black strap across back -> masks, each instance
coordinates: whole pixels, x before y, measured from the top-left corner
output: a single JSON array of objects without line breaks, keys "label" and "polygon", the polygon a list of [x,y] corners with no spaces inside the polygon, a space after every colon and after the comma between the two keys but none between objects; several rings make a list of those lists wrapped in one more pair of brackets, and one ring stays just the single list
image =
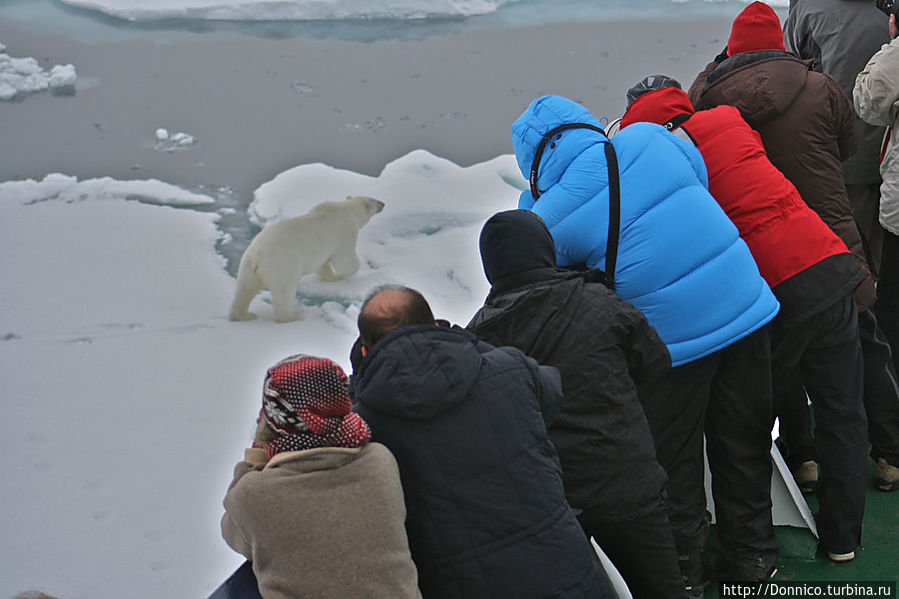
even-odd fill
[{"label": "black strap across back", "polygon": [[[620,230],[620,183],[617,156],[610,140],[606,137],[604,145],[609,181],[609,226],[604,274],[606,286],[614,291],[615,285],[615,276]],[[585,123],[567,123],[554,128],[546,133],[537,147],[531,169],[530,176],[530,189],[536,203],[541,194],[537,184],[539,167],[542,155],[546,147],[554,138],[559,139],[563,131],[574,129],[589,129],[599,132],[605,137],[605,131],[600,127]]]}]

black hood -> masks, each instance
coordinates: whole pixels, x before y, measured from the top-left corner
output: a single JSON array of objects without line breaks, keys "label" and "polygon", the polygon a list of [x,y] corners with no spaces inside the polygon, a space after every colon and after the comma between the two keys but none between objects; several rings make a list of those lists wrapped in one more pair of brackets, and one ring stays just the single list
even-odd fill
[{"label": "black hood", "polygon": [[415,420],[429,419],[456,406],[467,397],[479,374],[482,361],[479,346],[487,347],[474,334],[457,327],[426,325],[409,325],[393,331],[379,340],[361,362],[352,379],[351,389],[353,401],[377,412]]},{"label": "black hood", "polygon": [[490,218],[485,224],[480,235],[480,253],[487,280],[492,284],[506,277],[527,271],[544,268],[554,268],[556,264],[556,253],[553,239],[542,219],[532,212],[525,210],[511,210],[498,213]]}]

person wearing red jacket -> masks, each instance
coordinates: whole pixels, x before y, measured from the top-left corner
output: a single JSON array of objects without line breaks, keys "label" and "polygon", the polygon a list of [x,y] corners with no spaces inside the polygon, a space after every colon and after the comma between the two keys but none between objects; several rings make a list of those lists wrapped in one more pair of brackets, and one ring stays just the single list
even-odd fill
[{"label": "person wearing red jacket", "polygon": [[[667,78],[650,78],[670,82],[657,90],[645,85],[635,87],[642,93],[631,103],[621,121],[622,128],[639,121],[652,121],[694,141],[703,156],[709,174],[709,191],[733,221],[756,260],[761,273],[782,305],[772,329],[772,355],[774,398],[797,369],[815,407],[818,427],[817,444],[823,474],[818,494],[820,502],[819,526],[822,542],[832,560],[851,560],[859,540],[864,506],[867,422],[862,403],[862,360],[857,311],[851,294],[868,272],[835,233],[804,201],[795,187],[768,159],[759,134],[748,125],[736,108],[726,105],[695,112],[687,94]],[[721,579],[758,579],[771,573],[774,557],[741,555],[740,528],[722,531],[722,553],[716,568]],[[724,542],[733,535],[734,544]],[[743,571],[747,562],[752,571]]]},{"label": "person wearing red jacket", "polygon": [[[845,184],[842,161],[855,152],[855,114],[850,99],[832,76],[811,70],[811,61],[802,61],[785,51],[784,35],[778,15],[764,2],[754,1],[734,19],[725,49],[696,78],[687,93],[695,108],[703,110],[724,104],[736,107],[749,125],[759,133],[770,160],[798,189],[803,199],[845,243],[864,265],[872,264],[853,216]],[[899,467],[899,383],[888,337],[872,307],[877,297],[874,272],[869,272],[867,279],[855,289],[863,356],[864,404],[868,418],[868,434],[871,445],[870,457],[878,464],[877,488],[887,491],[895,488],[879,474],[888,475],[889,467]],[[816,478],[815,449],[805,395],[800,391],[781,401],[781,441],[788,450],[786,458],[797,479],[813,484]],[[811,466],[811,476],[806,477],[803,466]],[[797,463],[803,464],[798,471],[794,468]]]}]

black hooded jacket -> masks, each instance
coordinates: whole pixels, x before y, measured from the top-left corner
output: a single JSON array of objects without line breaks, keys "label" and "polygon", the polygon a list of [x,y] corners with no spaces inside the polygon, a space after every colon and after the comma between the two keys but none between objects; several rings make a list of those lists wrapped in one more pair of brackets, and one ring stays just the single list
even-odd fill
[{"label": "black hooded jacket", "polygon": [[387,445],[398,461],[407,510],[407,531],[412,555],[418,569],[420,588],[425,599],[534,598],[599,598],[612,596],[606,579],[564,496],[558,456],[546,436],[546,423],[559,411],[561,390],[557,369],[540,365],[514,348],[495,348],[464,329],[412,324],[394,331],[379,340],[355,371],[351,387],[356,411],[365,418],[372,432],[372,439]]},{"label": "black hooded jacket", "polygon": [[527,211],[508,211],[490,218],[481,234],[481,252],[485,270],[493,286],[484,306],[466,327],[490,343],[517,347],[539,362],[561,370],[564,402],[548,433],[560,455],[567,498],[574,508],[593,511],[595,516],[610,519],[628,519],[658,496],[668,479],[657,461],[651,434],[635,388],[670,368],[670,356],[663,342],[641,313],[602,284],[603,273],[597,270],[575,273],[554,268],[555,248],[544,224]]}]

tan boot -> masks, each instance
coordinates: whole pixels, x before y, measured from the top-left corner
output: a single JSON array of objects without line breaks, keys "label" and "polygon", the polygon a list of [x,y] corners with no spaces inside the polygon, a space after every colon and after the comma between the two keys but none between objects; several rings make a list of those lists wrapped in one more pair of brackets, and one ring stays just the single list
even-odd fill
[{"label": "tan boot", "polygon": [[877,462],[877,471],[874,483],[876,488],[885,491],[891,491],[899,489],[899,468],[890,464],[883,458],[879,458]]},{"label": "tan boot", "polygon": [[804,494],[810,494],[816,491],[818,484],[818,464],[814,461],[810,460],[801,463],[797,468],[792,471],[793,476],[796,483],[800,490]]}]

